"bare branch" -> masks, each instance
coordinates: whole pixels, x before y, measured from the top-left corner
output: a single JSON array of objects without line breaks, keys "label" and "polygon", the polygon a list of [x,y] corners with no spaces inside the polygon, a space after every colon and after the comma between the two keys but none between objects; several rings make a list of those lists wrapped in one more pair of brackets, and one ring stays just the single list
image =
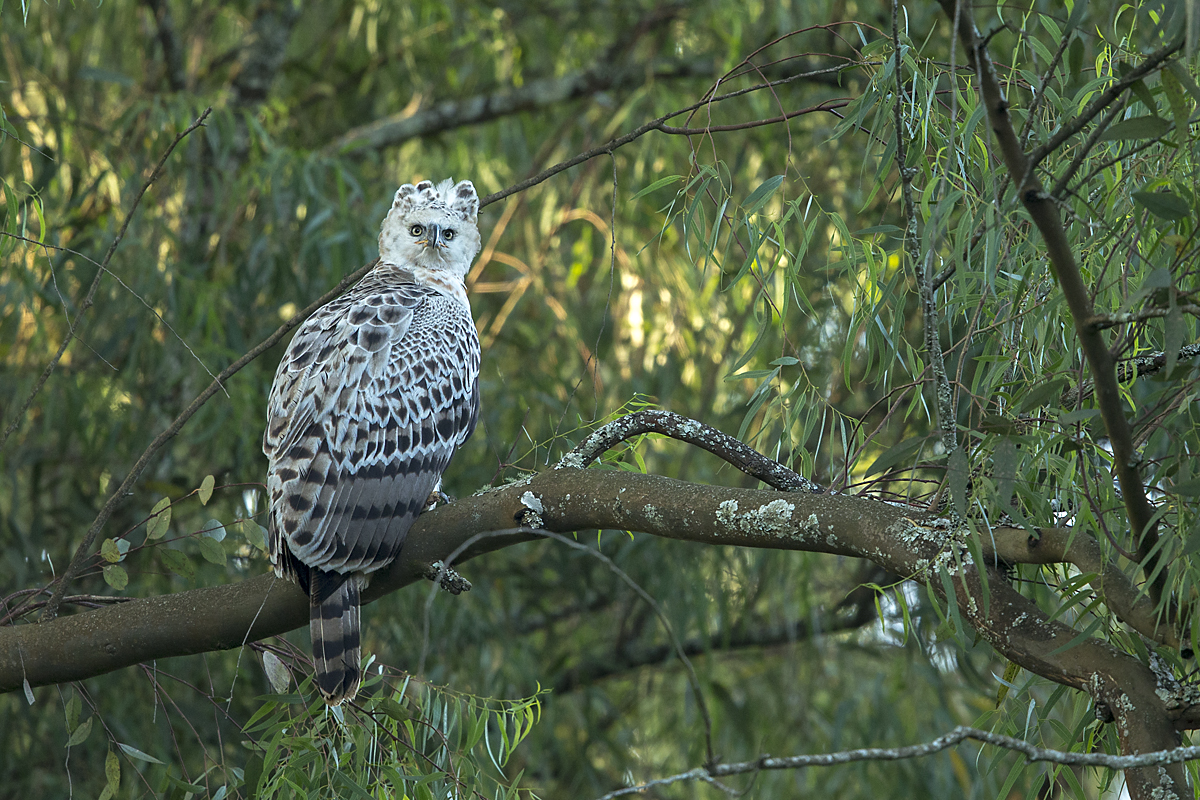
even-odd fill
[{"label": "bare branch", "polygon": [[416,112],[401,112],[349,130],[324,148],[325,154],[364,155],[371,151],[398,145],[411,139],[434,135],[447,130],[485,122],[526,111],[552,106],[599,93],[641,86],[649,79],[663,80],[712,76],[712,61],[690,61],[631,68],[606,64],[566,76],[532,80],[517,88],[455,100],[446,101]]},{"label": "bare branch", "polygon": [[[1117,369],[1117,379],[1122,382],[1156,373],[1165,368],[1167,359],[1166,353],[1160,351],[1131,358],[1119,363]],[[1060,400],[1061,405],[1066,408],[1074,408],[1081,398],[1091,395],[1094,384],[1092,380],[1087,380],[1063,393]],[[1200,356],[1200,344],[1190,344],[1181,348],[1178,355],[1179,361],[1189,360]]]},{"label": "bare branch", "polygon": [[622,417],[595,430],[559,462],[559,467],[584,468],[618,443],[642,434],[657,433],[694,445],[716,455],[745,473],[767,484],[783,491],[824,492],[822,487],[747,446],[739,440],[705,424],[671,412],[651,410],[645,410]]},{"label": "bare branch", "polygon": [[947,734],[923,744],[889,748],[866,748],[821,754],[784,757],[761,756],[756,760],[700,767],[671,776],[620,789],[601,796],[598,800],[609,800],[676,783],[772,770],[785,770],[838,765],[863,761],[892,761],[905,760],[932,755],[971,740],[1021,753],[1030,762],[1043,762],[1077,766],[1104,767],[1117,770],[1173,764],[1200,759],[1200,746],[1183,747],[1133,755],[1116,755],[1104,753],[1070,752],[1037,747],[1024,740],[971,727],[959,726]]},{"label": "bare branch", "polygon": [[[1153,307],[1134,312],[1129,312],[1094,315],[1086,320],[1086,324],[1096,330],[1100,330],[1121,325],[1141,322],[1149,319],[1166,317],[1171,313],[1171,309],[1165,308]],[[1192,304],[1181,304],[1176,307],[1182,312],[1196,316],[1200,316],[1200,306]]]}]

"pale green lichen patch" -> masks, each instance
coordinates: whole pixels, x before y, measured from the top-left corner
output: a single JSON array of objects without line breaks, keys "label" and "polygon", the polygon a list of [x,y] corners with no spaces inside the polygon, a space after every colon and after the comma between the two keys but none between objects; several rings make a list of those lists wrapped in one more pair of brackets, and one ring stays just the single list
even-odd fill
[{"label": "pale green lichen patch", "polygon": [[654,505],[648,504],[643,507],[643,513],[648,521],[653,525],[663,528],[665,521],[663,515]]},{"label": "pale green lichen patch", "polygon": [[723,525],[746,534],[784,538],[810,535],[816,531],[818,526],[816,516],[812,515],[797,527],[792,521],[795,504],[780,499],[765,504],[757,508],[740,512],[737,500],[726,500],[720,504],[716,513],[717,520]]}]

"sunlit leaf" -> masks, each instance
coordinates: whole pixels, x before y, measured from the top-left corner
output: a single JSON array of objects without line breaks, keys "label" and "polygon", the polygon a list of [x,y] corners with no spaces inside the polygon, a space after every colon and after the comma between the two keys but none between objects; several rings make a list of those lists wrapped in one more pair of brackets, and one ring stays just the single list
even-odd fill
[{"label": "sunlit leaf", "polygon": [[147,525],[147,538],[151,540],[161,538],[169,528],[171,517],[171,500],[167,497],[163,497],[154,507],[151,512],[151,517]]},{"label": "sunlit leaf", "polygon": [[215,486],[215,479],[213,475],[208,475],[203,480],[198,490],[198,496],[202,505],[206,505],[211,497]]},{"label": "sunlit leaf", "polygon": [[217,541],[207,536],[201,535],[194,538],[204,559],[215,564],[222,565],[226,565],[226,554],[221,544]]},{"label": "sunlit leaf", "polygon": [[128,586],[128,575],[125,569],[119,565],[115,564],[110,564],[103,567],[103,575],[105,582],[117,591],[122,591]]}]

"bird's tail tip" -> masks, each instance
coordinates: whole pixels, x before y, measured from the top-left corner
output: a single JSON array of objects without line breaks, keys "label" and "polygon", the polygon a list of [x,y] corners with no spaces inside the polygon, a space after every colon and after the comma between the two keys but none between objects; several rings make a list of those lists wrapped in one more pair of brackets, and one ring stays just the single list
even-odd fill
[{"label": "bird's tail tip", "polygon": [[313,646],[316,686],[328,706],[337,706],[354,698],[361,683],[360,614],[359,584],[355,578],[349,578],[321,600],[320,581],[313,581],[310,591],[310,629]]}]

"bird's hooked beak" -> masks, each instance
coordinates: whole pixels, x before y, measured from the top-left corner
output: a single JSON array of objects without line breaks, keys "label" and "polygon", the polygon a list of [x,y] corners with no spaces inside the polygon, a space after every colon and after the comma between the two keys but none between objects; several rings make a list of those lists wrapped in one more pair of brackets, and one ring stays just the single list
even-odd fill
[{"label": "bird's hooked beak", "polygon": [[429,249],[431,249],[440,256],[438,250],[448,247],[448,242],[444,237],[445,228],[436,224],[430,224],[426,226],[424,236],[415,243]]}]

